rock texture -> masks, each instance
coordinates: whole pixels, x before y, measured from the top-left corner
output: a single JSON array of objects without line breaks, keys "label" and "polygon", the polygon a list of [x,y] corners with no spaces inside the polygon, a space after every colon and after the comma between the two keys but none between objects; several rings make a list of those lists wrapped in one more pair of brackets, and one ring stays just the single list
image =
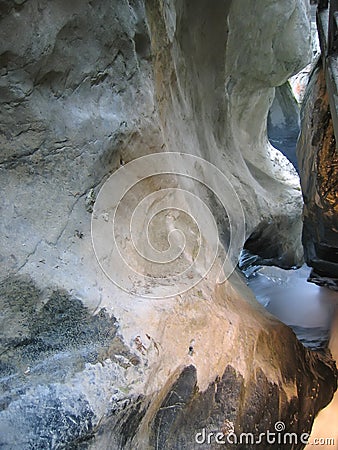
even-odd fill
[{"label": "rock texture", "polygon": [[[308,20],[305,0],[271,1],[165,1],[54,1],[0,1],[1,25],[0,53],[1,145],[1,285],[0,294],[2,309],[0,446],[4,448],[100,448],[105,449],[194,448],[195,434],[204,427],[216,431],[231,423],[236,432],[264,430],[276,420],[283,420],[291,431],[309,431],[315,414],[329,401],[336,386],[336,373],[329,359],[304,350],[291,331],[265,312],[252,296],[237,272],[219,286],[209,274],[190,291],[166,300],[151,300],[122,291],[106,278],[95,258],[90,235],[91,214],[97,193],[110,174],[129,161],[146,154],[164,151],[183,151],[206,159],[222,170],[239,195],[245,213],[247,246],[266,260],[289,268],[303,261],[300,238],[302,201],[298,179],[289,162],[267,142],[266,121],[275,88],[308,62]],[[160,233],[155,229],[150,237],[161,249],[167,245],[169,228]],[[226,239],[229,226],[221,211],[209,202]],[[146,180],[146,189],[158,186],[151,180]],[[196,195],[205,194],[196,186],[192,190]]]},{"label": "rock texture", "polygon": [[[300,68],[309,59],[309,23],[306,18],[306,4],[302,2],[293,2],[278,9],[270,5],[277,14],[271,18],[264,2],[259,5],[243,1],[230,3],[217,2],[203,23],[204,28],[201,33],[201,16],[205,15],[204,2],[183,6],[179,2],[170,13],[169,3],[160,15],[152,6],[149,18],[155,55],[155,77],[159,106],[159,112],[167,145],[172,151],[187,151],[207,159],[221,169],[228,177],[242,201],[247,220],[248,249],[262,256],[266,263],[273,263],[286,267],[299,264],[302,260],[302,250],[299,238],[301,198],[298,178],[290,163],[267,142],[266,123],[268,111],[274,95],[274,86],[284,84],[289,76]],[[285,34],[278,31],[281,22],[286,23],[294,35],[292,51],[289,47],[290,43]],[[255,15],[264,18],[260,28],[256,28],[251,19]],[[167,17],[176,22],[175,36],[172,36],[174,23],[168,31]],[[219,22],[218,17],[229,15],[227,21]],[[238,53],[238,41],[242,42],[242,51]],[[178,10],[181,17],[175,19]],[[261,60],[262,53],[266,59]],[[248,13],[243,16],[244,9]]]},{"label": "rock texture", "polygon": [[338,290],[338,210],[337,191],[338,177],[338,155],[328,100],[324,75],[319,63],[312,74],[304,101],[302,115],[302,132],[300,137],[297,151],[300,170],[302,187],[304,195],[304,217],[303,240],[306,262],[314,268],[309,279],[319,284]]}]

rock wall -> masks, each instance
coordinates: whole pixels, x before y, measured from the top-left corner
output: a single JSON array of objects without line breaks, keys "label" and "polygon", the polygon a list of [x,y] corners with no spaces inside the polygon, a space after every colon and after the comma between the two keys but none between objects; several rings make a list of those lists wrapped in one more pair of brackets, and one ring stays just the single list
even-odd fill
[{"label": "rock wall", "polygon": [[[222,267],[218,256],[213,267],[197,285],[167,299],[143,298],[140,290],[124,292],[106,277],[95,257],[91,239],[91,219],[96,197],[109,176],[127,163],[149,153],[169,151],[182,152],[201,157],[220,169],[236,192],[244,212],[246,245],[266,260],[287,267],[299,264],[303,258],[300,238],[302,201],[298,179],[289,162],[267,142],[266,121],[275,87],[307,63],[310,44],[306,38],[309,26],[305,1],[240,0],[235,2],[177,1],[65,1],[35,0],[28,2],[1,1],[1,79],[1,180],[1,301],[2,309],[0,446],[8,448],[195,448],[195,434],[203,430],[267,431],[278,420],[283,420],[291,432],[308,432],[316,412],[329,401],[336,386],[336,375],[330,359],[305,351],[291,331],[269,315],[257,303],[236,271],[220,285],[213,276]],[[195,182],[173,177],[146,180],[135,195],[164,190],[164,180],[172,187],[182,187],[200,197],[213,213],[225,247],[229,244],[230,223],[218,202],[200,185],[209,175],[203,172]],[[170,224],[162,229],[149,227],[149,239],[162,251],[168,247]],[[131,213],[126,202],[120,222],[129,229]],[[183,262],[195,259],[194,246],[182,255]],[[194,231],[181,211],[173,218]],[[226,184],[215,180],[216,193],[226,190]],[[240,213],[230,201],[227,209],[240,219]],[[208,243],[209,230],[201,227],[201,239]],[[187,161],[180,170],[189,175],[190,168]],[[123,239],[128,257],[130,243]],[[132,194],[128,205],[136,203]],[[141,221],[137,231],[145,231]]]},{"label": "rock wall", "polygon": [[[309,59],[309,22],[304,20],[306,13],[306,3],[285,5],[279,9],[270,4],[276,14],[272,20],[265,3],[236,2],[229,9],[229,3],[217,2],[202,22],[205,29],[201,32],[201,16],[205,15],[204,2],[178,6],[170,13],[165,6],[162,18],[153,6],[149,18],[155,55],[155,78],[159,100],[159,111],[168,150],[185,151],[204,157],[222,170],[232,183],[242,202],[246,217],[248,249],[262,256],[266,263],[273,263],[286,267],[299,264],[302,260],[302,247],[299,239],[301,199],[299,181],[290,163],[267,142],[266,123],[268,111],[274,95],[274,86],[283,84],[293,72],[297,71]],[[289,30],[294,36],[291,50],[288,35],[279,32],[281,22],[288,23]],[[166,17],[174,17],[180,12],[180,21],[176,16],[176,29],[169,28],[170,33],[166,33]],[[253,24],[251,18],[256,15],[262,17],[263,22],[260,28]],[[228,15],[228,20],[220,23],[218,18]],[[242,42],[242,51],[238,54],[238,42]],[[244,18],[243,10],[248,10]],[[175,30],[175,40],[171,35]],[[266,57],[261,60],[262,53]]]},{"label": "rock wall", "polygon": [[337,195],[338,173],[337,167],[338,157],[324,75],[320,61],[311,76],[304,101],[302,115],[302,130],[297,149],[304,200],[304,217],[303,240],[306,261],[313,269],[310,277],[312,281],[336,290],[338,289],[338,208]]}]

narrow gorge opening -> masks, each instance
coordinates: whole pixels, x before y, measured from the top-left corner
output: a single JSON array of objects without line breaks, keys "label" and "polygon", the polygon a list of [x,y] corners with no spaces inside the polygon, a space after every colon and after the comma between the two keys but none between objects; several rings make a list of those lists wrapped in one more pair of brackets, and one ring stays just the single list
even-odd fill
[{"label": "narrow gorge opening", "polygon": [[[310,276],[311,268],[305,263],[300,267],[289,267],[285,264],[273,265],[279,260],[273,257],[276,253],[273,244],[265,241],[269,224],[265,223],[251,235],[246,242],[239,261],[239,267],[246,278],[248,286],[252,289],[259,302],[271,313],[294,330],[297,336],[304,345],[314,349],[319,349],[327,346],[332,319],[338,299],[334,291],[308,282]],[[298,174],[299,170],[296,152],[298,139],[301,131],[301,107],[310,75],[319,61],[321,53],[316,20],[317,2],[311,2],[310,8],[312,53],[311,62],[299,72],[288,79],[286,83],[275,88],[275,95],[269,110],[267,122],[267,132],[270,143],[282,153],[292,164]],[[251,253],[259,249],[259,255]]]},{"label": "narrow gorge opening", "polygon": [[[246,278],[246,283],[262,306],[273,315],[291,328],[304,346],[312,350],[326,352],[328,348],[337,361],[338,353],[337,326],[338,320],[338,298],[336,284],[321,282],[314,284],[318,280],[313,274],[313,269],[305,263],[300,267],[286,269],[273,265],[273,261],[269,260],[269,248],[264,248],[259,255],[252,254],[249,250],[242,250],[238,266]],[[317,27],[325,27],[329,8],[331,8],[330,15],[334,14],[338,4],[312,1],[311,9],[312,62],[300,72],[292,77],[283,85],[276,88],[275,96],[268,114],[267,131],[270,143],[284,154],[299,174],[299,166],[297,156],[297,143],[300,148],[299,153],[304,152],[304,142],[298,142],[302,127],[308,126],[309,118],[301,121],[301,108],[311,73],[321,65],[321,59],[326,57],[325,39],[331,40],[321,28],[321,51]],[[319,414],[314,423],[311,438],[325,449],[338,448],[338,398],[336,393],[331,403]],[[247,248],[257,248],[256,238],[262,234],[257,231],[246,243]],[[337,262],[335,258],[324,252],[322,257],[333,263]],[[316,170],[318,159],[311,169]],[[320,274],[324,278],[329,275],[324,272]],[[336,239],[332,239],[331,245],[335,246]],[[320,259],[320,251],[317,246],[317,254]],[[308,235],[303,236],[303,245],[306,239]],[[325,161],[329,166],[333,161]],[[303,197],[309,194],[303,191]],[[314,125],[321,127],[321,122]],[[303,173],[304,178],[304,163],[302,163]],[[306,448],[313,448],[310,443]],[[310,258],[307,251],[305,257]],[[317,104],[322,100],[317,98]]]},{"label": "narrow gorge opening", "polygon": [[[271,313],[284,323],[291,327],[304,346],[314,349],[327,348],[332,320],[338,300],[335,293],[324,287],[318,286],[308,281],[312,269],[305,263],[301,266],[288,269],[275,266],[269,257],[276,252],[272,249],[260,249],[260,256],[252,253],[248,250],[243,250],[240,257],[239,266],[246,278],[248,286],[252,289],[259,302]],[[296,153],[298,140],[301,130],[301,109],[303,100],[310,74],[318,62],[321,54],[316,21],[317,2],[310,2],[312,56],[311,62],[298,73],[294,75],[284,84],[275,88],[275,95],[268,114],[267,125],[268,141],[288,159],[299,174],[298,162]],[[255,232],[246,243],[244,247],[255,250],[257,237],[260,233]],[[270,262],[270,265],[263,265]]]}]

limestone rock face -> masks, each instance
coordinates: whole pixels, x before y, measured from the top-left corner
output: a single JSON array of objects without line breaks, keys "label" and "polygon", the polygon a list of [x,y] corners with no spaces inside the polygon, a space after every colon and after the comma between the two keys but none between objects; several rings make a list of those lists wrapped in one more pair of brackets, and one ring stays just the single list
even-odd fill
[{"label": "limestone rock face", "polygon": [[297,151],[300,169],[301,180],[304,196],[304,217],[303,240],[306,261],[313,269],[310,279],[319,284],[338,290],[338,206],[337,195],[338,173],[338,156],[323,71],[318,64],[312,74],[304,101],[302,116],[302,130]]},{"label": "limestone rock face", "polygon": [[[161,121],[164,125],[164,136],[169,150],[190,152],[207,159],[221,169],[231,181],[242,202],[246,217],[248,249],[262,256],[266,263],[273,263],[286,267],[299,264],[302,260],[302,246],[299,238],[301,199],[298,177],[287,159],[267,142],[266,124],[268,111],[274,95],[274,87],[282,84],[309,60],[309,21],[306,14],[306,2],[292,2],[277,8],[273,1],[268,7],[263,1],[260,5],[247,1],[227,3],[217,1],[204,19],[202,33],[200,17],[205,15],[204,2],[183,6],[179,2],[170,9],[168,4],[162,12],[156,12],[156,3],[150,3],[149,22],[152,32],[152,42],[155,53],[155,77]],[[281,23],[287,23],[293,34],[292,50],[288,47],[291,43],[279,29]],[[260,28],[253,24],[251,17],[257,15],[268,22]],[[166,22],[168,17],[176,21],[169,30]],[[227,21],[218,21],[221,16],[229,16]],[[242,45],[242,51],[238,52],[238,42]]]},{"label": "limestone rock face", "polygon": [[[264,259],[288,267],[299,264],[303,258],[300,239],[302,202],[298,179],[289,162],[267,142],[266,121],[275,88],[308,62],[309,50],[306,0],[271,1],[146,1],[33,1],[0,2],[1,23],[0,56],[1,144],[0,181],[3,194],[1,207],[0,294],[2,312],[0,445],[4,448],[106,448],[195,448],[195,434],[205,428],[212,431],[235,430],[264,431],[278,420],[284,421],[291,432],[309,431],[315,413],[329,401],[336,386],[336,375],[330,360],[308,352],[298,343],[293,333],[261,308],[236,271],[223,283],[217,284],[213,273],[221,268],[219,257],[200,283],[187,290],[178,285],[179,294],[166,299],[143,298],[137,287],[126,293],[109,280],[96,260],[91,239],[91,219],[96,197],[110,175],[130,161],[153,152],[184,152],[204,159],[219,169],[240,199],[245,218],[244,241]],[[127,200],[132,204],[140,193],[154,190],[170,200],[164,181],[200,196],[214,214],[222,242],[229,246],[230,225],[226,215],[212,195],[201,186],[209,173],[201,173],[197,181],[166,176],[159,180],[149,177]],[[171,237],[173,219],[189,229],[188,243],[197,232],[181,210],[164,222],[164,228],[148,226],[149,240],[162,252],[182,236]],[[182,255],[182,261],[194,261],[198,252],[193,245]],[[128,230],[132,215],[127,203],[120,218]],[[227,207],[240,226],[241,211],[229,200]],[[137,236],[146,245],[143,222],[136,222]],[[208,244],[209,230],[201,226],[200,239]],[[222,193],[227,183],[215,181],[216,193]],[[130,240],[123,239],[125,256],[129,258]],[[188,162],[179,169],[189,176]],[[143,211],[152,214],[152,204]],[[205,244],[206,259],[210,249]],[[161,168],[167,175],[170,167]]]}]

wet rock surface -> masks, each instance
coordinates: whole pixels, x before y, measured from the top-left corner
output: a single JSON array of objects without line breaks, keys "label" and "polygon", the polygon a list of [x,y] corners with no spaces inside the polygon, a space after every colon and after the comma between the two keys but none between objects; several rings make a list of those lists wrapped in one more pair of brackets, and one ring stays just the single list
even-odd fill
[{"label": "wet rock surface", "polygon": [[[306,350],[298,343],[295,354],[313,364],[318,372],[294,375],[293,363],[283,369],[283,376],[295,390],[297,396],[291,397],[289,392],[278,385],[269,381],[263,371],[259,369],[251,373],[252,378],[247,385],[242,376],[231,366],[226,367],[223,376],[215,380],[204,393],[198,392],[194,367],[188,367],[182,373],[167,395],[154,419],[153,448],[198,448],[196,434],[204,429],[206,435],[211,434],[211,446],[205,441],[201,448],[218,448],[215,438],[218,431],[224,434],[222,441],[231,431],[239,438],[236,446],[226,442],[225,448],[239,448],[243,449],[266,448],[268,442],[257,443],[260,433],[275,432],[274,424],[283,419],[286,424],[286,432],[301,434],[309,431],[318,406],[324,407],[326,394],[332,395],[331,387],[323,396],[319,395],[322,376],[336,384],[335,370],[329,355],[320,356]],[[292,334],[289,330],[280,328],[275,335],[283,338],[283,343],[273,345],[279,352],[283,346],[292,346]],[[258,341],[260,347],[270,347],[268,334],[262,333]],[[240,433],[251,433],[255,436],[254,445],[249,441],[240,442]],[[197,435],[200,444],[203,436]],[[302,445],[297,445],[293,448],[302,448]],[[193,436],[195,441],[192,447]],[[298,364],[297,359],[294,364]]]},{"label": "wet rock surface", "polygon": [[312,74],[304,101],[302,115],[302,130],[297,150],[302,188],[304,195],[304,215],[303,242],[306,261],[313,269],[310,277],[315,283],[326,286],[334,290],[338,290],[338,207],[337,196],[338,174],[337,168],[338,156],[323,71],[319,62]]},{"label": "wet rock surface", "polygon": [[[223,375],[212,383],[204,393],[198,392],[196,380],[196,369],[192,366],[185,368],[175,383],[171,388],[159,409],[152,423],[151,448],[169,449],[178,449],[219,448],[219,444],[228,449],[239,448],[243,450],[248,449],[266,449],[270,442],[265,439],[268,431],[277,435],[274,425],[280,421],[281,417],[288,423],[285,432],[296,433],[299,437],[304,433],[308,433],[318,406],[323,407],[323,399],[318,397],[319,386],[318,381],[323,376],[331,376],[333,364],[321,362],[318,377],[312,380],[312,388],[300,374],[288,380],[295,386],[297,394],[308,400],[301,404],[295,396],[290,402],[288,394],[279,386],[269,381],[259,368],[255,374],[248,387],[245,383],[243,377],[235,371],[233,367],[227,366]],[[310,358],[317,366],[317,362],[309,352],[304,358]],[[292,448],[303,448],[303,443],[296,443]],[[278,442],[276,437],[276,442],[271,444],[277,449]],[[335,376],[330,381],[335,383]],[[292,446],[283,445],[284,449]],[[288,378],[288,374],[284,373],[284,377]],[[218,442],[216,436],[220,433]]]},{"label": "wet rock surface", "polygon": [[[32,281],[16,278],[5,279],[1,284],[1,358],[2,376],[15,383],[15,378],[25,375],[29,375],[29,381],[42,382],[61,381],[79,371],[83,370],[86,363],[93,363],[102,362],[109,357],[114,358],[114,352],[130,356],[117,334],[116,318],[109,316],[105,310],[101,309],[97,315],[91,315],[78,299],[72,298],[64,291],[52,291],[46,299]],[[8,390],[11,381],[5,385]],[[78,360],[74,359],[77,352]]]}]

